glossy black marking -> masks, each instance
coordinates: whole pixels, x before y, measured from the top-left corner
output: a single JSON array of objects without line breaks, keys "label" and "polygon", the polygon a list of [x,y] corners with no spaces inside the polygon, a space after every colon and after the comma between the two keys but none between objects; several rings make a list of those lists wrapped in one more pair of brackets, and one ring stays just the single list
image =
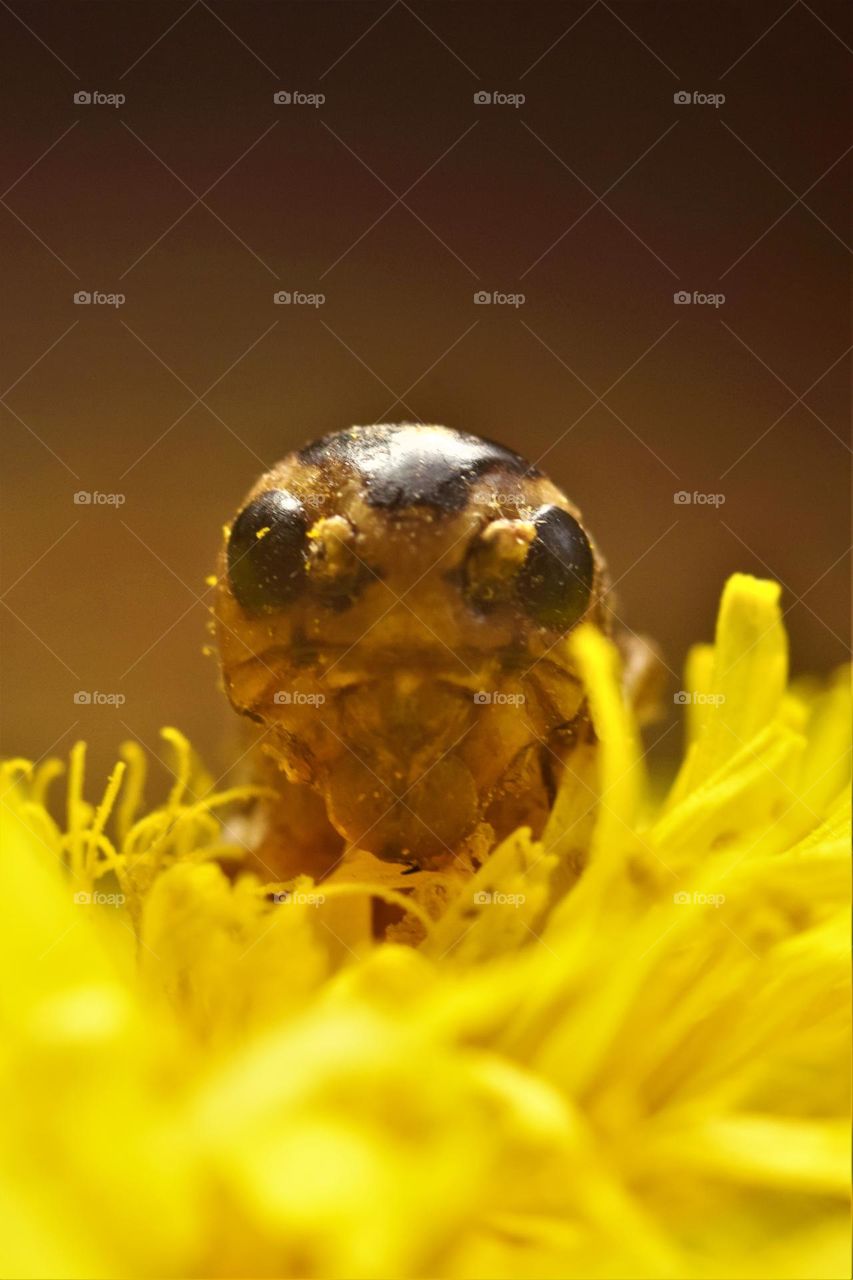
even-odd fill
[{"label": "glossy black marking", "polygon": [[581,526],[570,514],[552,504],[540,508],[534,516],[537,535],[531,546],[517,581],[517,596],[532,617],[542,625],[567,630],[580,619],[588,607],[594,579],[594,559],[590,544]]},{"label": "glossy black marking", "polygon": [[232,528],[228,544],[228,571],[233,594],[241,606],[252,611],[277,608],[291,601],[303,587],[306,540],[308,521],[301,502],[285,490],[270,490],[254,500],[239,514]]},{"label": "glossy black marking", "polygon": [[450,430],[401,424],[357,427],[326,436],[303,449],[299,455],[301,461],[315,466],[337,461],[353,467],[364,480],[369,505],[392,510],[402,510],[415,506],[425,506],[449,513],[462,510],[467,502],[470,487],[477,478],[492,470],[503,469],[514,475],[537,477],[540,473],[519,455],[500,445],[473,435]]}]

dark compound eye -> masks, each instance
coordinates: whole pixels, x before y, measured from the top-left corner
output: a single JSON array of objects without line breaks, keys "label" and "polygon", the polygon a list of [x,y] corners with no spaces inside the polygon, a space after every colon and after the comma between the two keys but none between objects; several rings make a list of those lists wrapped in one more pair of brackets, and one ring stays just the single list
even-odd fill
[{"label": "dark compound eye", "polygon": [[532,617],[542,625],[567,630],[580,619],[588,607],[594,579],[594,558],[587,536],[577,521],[562,509],[552,505],[540,507],[533,517],[536,536],[531,544],[517,581],[517,596]]},{"label": "dark compound eye", "polygon": [[284,490],[271,490],[252,501],[238,516],[232,528],[228,545],[228,569],[232,591],[239,604],[249,610],[273,609],[290,602],[304,586],[305,553],[308,522],[303,506],[296,497]]}]

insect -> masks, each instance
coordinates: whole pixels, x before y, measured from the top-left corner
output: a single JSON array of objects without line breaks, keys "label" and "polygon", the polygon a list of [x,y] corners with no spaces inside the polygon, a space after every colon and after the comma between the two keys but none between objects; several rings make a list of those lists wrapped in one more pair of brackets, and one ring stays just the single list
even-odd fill
[{"label": "insect", "polygon": [[262,770],[279,798],[265,809],[261,857],[283,875],[304,872],[320,878],[351,849],[409,870],[437,870],[459,861],[475,868],[497,841],[523,824],[541,833],[568,756],[592,737],[584,691],[567,651],[566,635],[584,619],[607,629],[607,570],[576,506],[536,467],[500,444],[439,426],[403,424],[355,427],[331,434],[286,457],[256,482],[228,530],[220,558],[215,616],[225,689],[234,708],[257,724]]}]

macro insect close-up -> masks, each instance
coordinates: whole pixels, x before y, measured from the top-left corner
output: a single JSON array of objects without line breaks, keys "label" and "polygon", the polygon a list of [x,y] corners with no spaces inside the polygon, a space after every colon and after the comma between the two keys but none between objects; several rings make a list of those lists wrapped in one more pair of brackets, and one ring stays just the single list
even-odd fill
[{"label": "macro insect close-up", "polygon": [[[607,567],[577,508],[543,472],[506,447],[433,424],[356,426],[321,439],[289,455],[257,481],[227,532],[219,568],[215,622],[225,687],[234,709],[257,724],[260,775],[279,793],[255,826],[260,861],[284,874],[308,873],[320,879],[350,852],[365,850],[403,871],[475,869],[498,841],[523,825],[540,836],[567,762],[589,755],[595,744],[584,689],[569,655],[566,636],[583,620],[609,631]],[[629,637],[641,662],[651,666],[651,650]]]},{"label": "macro insect close-up", "polygon": [[3,280],[0,469],[0,1280],[843,1280],[850,1275],[852,674],[850,620],[850,114],[853,8],[848,0],[779,0],[0,0]]}]

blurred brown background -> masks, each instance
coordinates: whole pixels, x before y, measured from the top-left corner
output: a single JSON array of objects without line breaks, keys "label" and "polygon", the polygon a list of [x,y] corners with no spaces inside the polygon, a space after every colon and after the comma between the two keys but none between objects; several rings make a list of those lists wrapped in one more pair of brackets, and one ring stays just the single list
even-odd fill
[{"label": "blurred brown background", "polygon": [[[611,562],[625,619],[660,638],[676,681],[687,644],[710,635],[721,583],[736,568],[782,579],[795,668],[824,670],[847,657],[848,595],[849,157],[850,6],[839,3],[456,3],[124,2],[2,3],[4,312],[3,347],[3,752],[39,756],[85,735],[100,771],[128,732],[156,748],[158,726],[172,722],[189,733],[218,772],[236,755],[231,719],[202,648],[219,530],[259,471],[304,440],[352,423],[421,418],[487,435],[538,459],[579,503]],[[77,690],[123,695],[122,707],[74,704]],[[274,304],[276,291],[324,294],[322,306]],[[125,295],[123,306],[74,304],[76,291]],[[523,305],[475,304],[477,291],[524,295]],[[676,491],[724,495],[723,505],[673,502]],[[678,290],[725,296],[721,305],[674,302]],[[274,102],[274,92],[326,95],[322,104]],[[76,491],[122,496],[123,503],[74,504]],[[125,95],[124,103],[74,101],[78,94]]]}]

